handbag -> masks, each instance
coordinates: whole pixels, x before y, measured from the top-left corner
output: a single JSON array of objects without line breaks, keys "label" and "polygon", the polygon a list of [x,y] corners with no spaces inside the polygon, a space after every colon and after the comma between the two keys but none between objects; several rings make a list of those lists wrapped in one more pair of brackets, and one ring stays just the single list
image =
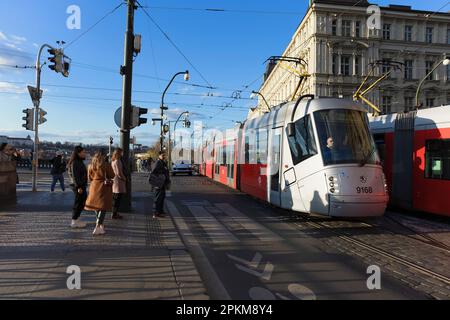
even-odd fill
[{"label": "handbag", "polygon": [[107,178],[106,171],[104,171],[104,179],[105,177],[104,184],[106,186],[111,186],[113,185],[113,181],[112,180]]},{"label": "handbag", "polygon": [[160,188],[164,187],[166,180],[166,176],[163,174],[157,174],[151,173],[148,180],[149,180],[149,184],[156,188]]}]

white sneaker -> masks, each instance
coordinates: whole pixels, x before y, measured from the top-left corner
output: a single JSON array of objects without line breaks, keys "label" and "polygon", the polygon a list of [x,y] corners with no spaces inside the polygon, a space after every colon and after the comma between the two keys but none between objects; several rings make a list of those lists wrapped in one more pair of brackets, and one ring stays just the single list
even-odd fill
[{"label": "white sneaker", "polygon": [[72,220],[71,225],[72,228],[84,228],[86,227],[86,223],[82,222],[78,220]]},{"label": "white sneaker", "polygon": [[94,237],[96,235],[104,235],[105,233],[105,232],[102,226],[96,226],[93,232]]},{"label": "white sneaker", "polygon": [[105,234],[106,232],[103,225],[100,226],[101,234]]}]

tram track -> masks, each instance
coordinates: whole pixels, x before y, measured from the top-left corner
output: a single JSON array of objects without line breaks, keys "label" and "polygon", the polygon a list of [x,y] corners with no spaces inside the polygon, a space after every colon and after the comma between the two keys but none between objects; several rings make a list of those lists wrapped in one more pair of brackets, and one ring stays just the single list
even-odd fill
[{"label": "tram track", "polygon": [[[423,274],[445,283],[446,285],[450,285],[450,278],[432,270],[388,252],[384,250],[357,239],[355,239],[347,235],[343,235],[335,231],[330,227],[322,223],[311,220],[311,217],[301,217],[297,217],[307,224],[317,229],[325,229],[326,231],[331,233],[340,239],[352,244],[361,248],[377,254],[381,256],[404,266],[415,270]],[[299,227],[300,226],[298,223],[294,223]],[[367,225],[372,226],[372,225],[366,223]]]}]

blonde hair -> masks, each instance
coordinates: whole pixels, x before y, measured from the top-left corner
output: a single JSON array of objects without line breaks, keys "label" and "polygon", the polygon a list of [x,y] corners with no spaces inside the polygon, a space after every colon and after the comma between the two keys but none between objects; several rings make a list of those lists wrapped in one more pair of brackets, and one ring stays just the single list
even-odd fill
[{"label": "blonde hair", "polygon": [[105,163],[105,159],[102,153],[101,152],[97,152],[94,156],[90,165],[90,168],[95,171],[99,170]]},{"label": "blonde hair", "polygon": [[114,152],[112,156],[112,161],[118,160],[123,152],[124,151],[120,148],[117,148]]}]

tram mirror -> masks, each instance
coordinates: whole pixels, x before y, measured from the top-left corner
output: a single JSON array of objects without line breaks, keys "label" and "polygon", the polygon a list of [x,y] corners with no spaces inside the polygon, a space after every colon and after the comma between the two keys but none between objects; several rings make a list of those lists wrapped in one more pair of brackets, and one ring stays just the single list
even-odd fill
[{"label": "tram mirror", "polygon": [[287,124],[287,135],[290,137],[295,136],[295,123],[292,122]]}]

